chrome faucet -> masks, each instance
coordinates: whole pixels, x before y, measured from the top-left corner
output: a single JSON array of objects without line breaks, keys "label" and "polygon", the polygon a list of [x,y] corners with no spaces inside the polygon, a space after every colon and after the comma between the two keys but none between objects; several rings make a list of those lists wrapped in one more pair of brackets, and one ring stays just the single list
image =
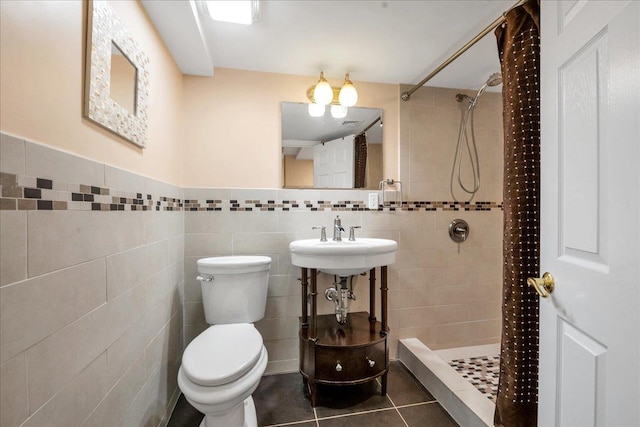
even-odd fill
[{"label": "chrome faucet", "polygon": [[344,233],[344,229],[341,224],[341,220],[338,214],[334,220],[334,227],[333,240],[336,241],[342,241],[341,234],[343,231]]}]

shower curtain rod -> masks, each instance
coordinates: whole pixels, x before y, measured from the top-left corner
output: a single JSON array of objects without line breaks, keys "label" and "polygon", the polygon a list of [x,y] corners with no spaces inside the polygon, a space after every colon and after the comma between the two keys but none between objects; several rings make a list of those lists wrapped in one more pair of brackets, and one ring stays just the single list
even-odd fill
[{"label": "shower curtain rod", "polygon": [[519,0],[516,4],[506,11],[498,18],[468,42],[427,76],[408,91],[402,93],[400,98],[404,101],[408,101],[411,95],[437,74],[471,47],[491,31],[493,30],[506,21],[506,14],[513,9],[527,2],[529,0]]}]

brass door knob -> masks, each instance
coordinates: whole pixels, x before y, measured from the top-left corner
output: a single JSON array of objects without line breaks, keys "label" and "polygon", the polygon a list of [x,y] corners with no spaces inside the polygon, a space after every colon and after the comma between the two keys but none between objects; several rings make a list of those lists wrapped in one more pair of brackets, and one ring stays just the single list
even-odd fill
[{"label": "brass door knob", "polygon": [[555,287],[555,282],[553,277],[551,273],[545,272],[542,278],[527,278],[527,284],[535,289],[539,296],[543,298],[547,298],[553,291]]}]

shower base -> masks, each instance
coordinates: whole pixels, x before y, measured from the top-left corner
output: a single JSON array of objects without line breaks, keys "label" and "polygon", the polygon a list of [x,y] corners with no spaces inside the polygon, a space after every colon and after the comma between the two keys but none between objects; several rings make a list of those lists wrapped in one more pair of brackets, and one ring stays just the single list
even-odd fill
[{"label": "shower base", "polygon": [[497,359],[500,349],[500,344],[494,344],[438,350],[433,351],[416,338],[400,339],[397,357],[430,392],[462,427],[493,426],[493,420],[495,407],[494,398],[497,387],[497,378],[499,366]]}]

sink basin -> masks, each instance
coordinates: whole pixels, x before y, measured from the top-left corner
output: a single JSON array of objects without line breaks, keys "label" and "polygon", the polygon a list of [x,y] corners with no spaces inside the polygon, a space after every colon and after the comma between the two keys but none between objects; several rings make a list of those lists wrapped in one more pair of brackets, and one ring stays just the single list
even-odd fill
[{"label": "sink basin", "polygon": [[398,243],[392,240],[373,238],[358,238],[354,241],[345,240],[337,241],[330,240],[324,242],[317,239],[298,240],[291,242],[289,246],[291,252],[292,264],[299,267],[314,268],[324,273],[342,276],[349,276],[364,273],[375,267],[390,265],[395,262]]}]

